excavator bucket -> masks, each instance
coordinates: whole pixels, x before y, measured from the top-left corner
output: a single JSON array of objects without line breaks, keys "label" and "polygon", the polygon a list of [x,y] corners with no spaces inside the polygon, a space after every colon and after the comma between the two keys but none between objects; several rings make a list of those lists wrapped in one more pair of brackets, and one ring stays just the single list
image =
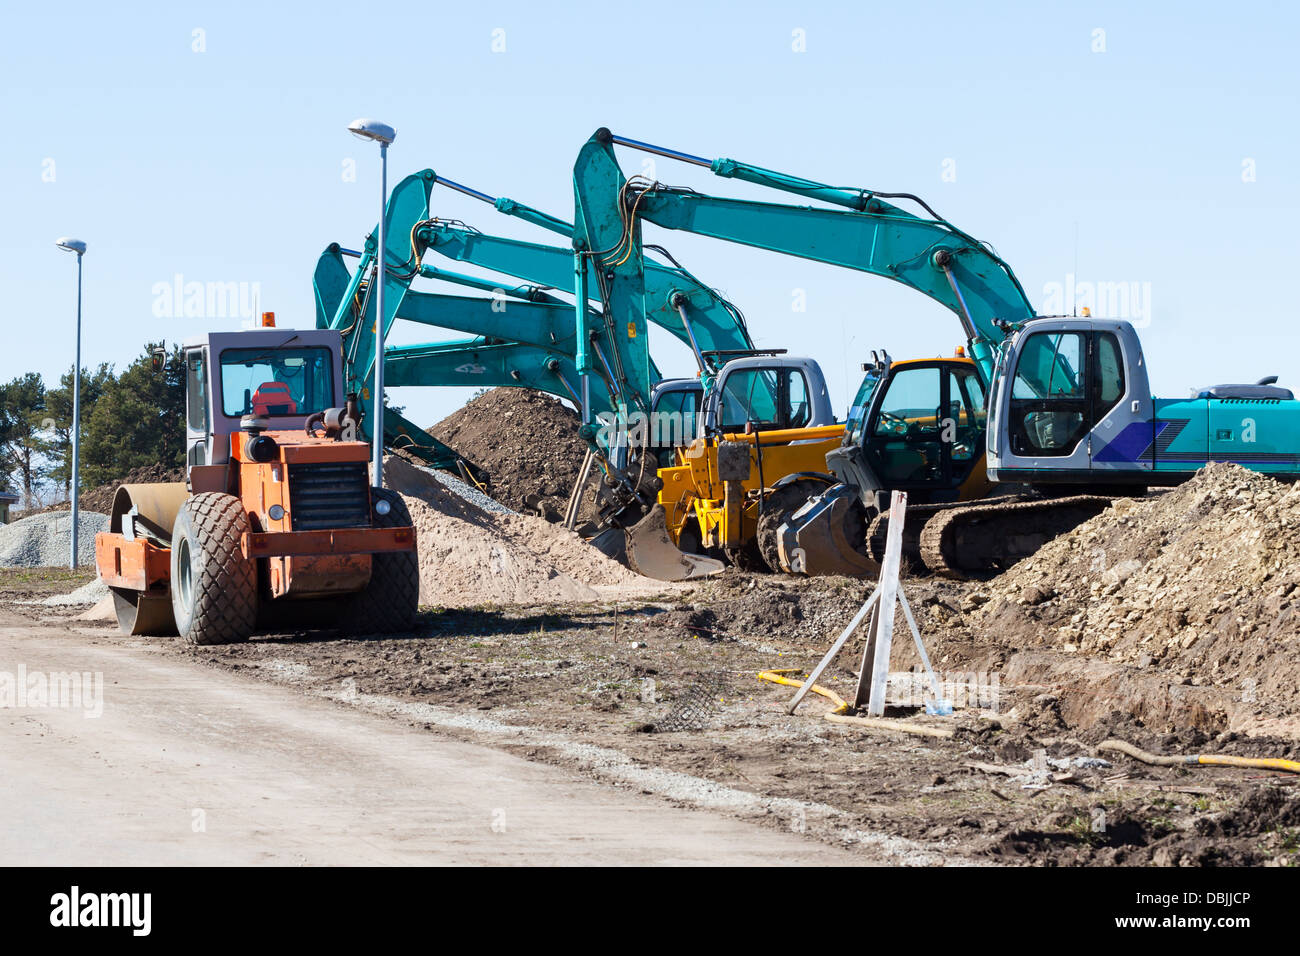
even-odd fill
[{"label": "excavator bucket", "polygon": [[796,512],[778,531],[778,545],[782,569],[788,573],[812,575],[842,575],[854,577],[870,578],[879,572],[879,564],[864,552],[865,530],[860,527],[860,519],[854,519],[861,512],[856,507],[856,492],[841,483],[812,499]]},{"label": "excavator bucket", "polygon": [[674,545],[667,528],[665,508],[657,503],[644,518],[626,532],[628,562],[632,569],[645,576],[664,581],[682,581],[710,576],[725,570],[723,562],[709,557],[683,552]]}]

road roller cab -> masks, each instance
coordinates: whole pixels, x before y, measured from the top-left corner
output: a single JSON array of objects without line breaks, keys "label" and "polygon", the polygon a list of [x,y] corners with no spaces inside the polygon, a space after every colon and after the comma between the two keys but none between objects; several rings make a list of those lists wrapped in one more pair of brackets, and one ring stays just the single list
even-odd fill
[{"label": "road roller cab", "polygon": [[357,439],[360,415],[354,396],[344,396],[340,334],[335,331],[271,328],[209,334],[183,345],[186,368],[186,482],[122,485],[116,492],[108,530],[95,538],[99,577],[112,589],[122,630],[134,634],[179,633],[199,645],[244,641],[262,621],[274,618],[299,623],[326,622],[358,630],[393,631],[411,627],[416,609],[418,578],[414,530],[401,497],[370,485],[369,445]]}]

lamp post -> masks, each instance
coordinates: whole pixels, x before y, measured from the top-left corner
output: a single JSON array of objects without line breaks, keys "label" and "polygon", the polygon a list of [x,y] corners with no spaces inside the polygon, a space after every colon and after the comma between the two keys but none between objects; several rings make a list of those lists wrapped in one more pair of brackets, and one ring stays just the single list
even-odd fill
[{"label": "lamp post", "polygon": [[387,149],[395,138],[395,129],[381,122],[362,118],[353,121],[347,128],[358,138],[379,143],[381,162],[381,199],[378,232],[376,279],[376,330],[372,424],[373,442],[373,483],[375,487],[383,487],[383,378],[385,327],[384,297],[386,273],[386,237]]},{"label": "lamp post", "polygon": [[71,501],[70,568],[75,569],[78,565],[79,472],[80,418],[80,369],[82,290],[82,259],[87,247],[84,241],[68,237],[56,239],[56,245],[62,250],[75,253],[77,258],[77,308],[75,356],[73,390]]}]

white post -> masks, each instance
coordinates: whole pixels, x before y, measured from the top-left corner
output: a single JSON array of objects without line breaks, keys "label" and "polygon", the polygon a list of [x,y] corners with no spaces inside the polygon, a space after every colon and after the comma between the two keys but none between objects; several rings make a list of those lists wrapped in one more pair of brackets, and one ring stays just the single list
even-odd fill
[{"label": "white post", "polygon": [[793,714],[799,704],[809,692],[827,666],[832,662],[867,615],[876,606],[880,596],[878,587],[864,603],[834,643],[830,649],[798,690],[787,706],[787,713]]}]

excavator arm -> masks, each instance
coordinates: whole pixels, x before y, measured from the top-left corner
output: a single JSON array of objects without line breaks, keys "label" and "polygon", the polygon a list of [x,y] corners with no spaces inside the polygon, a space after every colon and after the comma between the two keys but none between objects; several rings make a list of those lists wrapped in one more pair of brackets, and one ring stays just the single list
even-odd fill
[{"label": "excavator arm", "polygon": [[[574,402],[578,401],[572,308],[540,290],[522,288],[503,290],[487,281],[458,276],[454,281],[482,284],[504,294],[494,299],[409,291],[397,310],[397,319],[478,335],[477,339],[386,348],[385,379],[392,385],[466,385],[479,387],[518,386],[535,388]],[[348,277],[341,248],[334,244],[322,254],[316,270],[317,326],[329,327],[340,310],[332,295],[343,295]],[[596,413],[612,411],[607,383],[598,379],[591,395]],[[477,352],[484,344],[492,346],[499,360],[486,366],[477,359]],[[345,337],[345,355],[355,347],[355,330],[348,326]],[[660,378],[657,367],[651,366],[654,379]],[[547,374],[533,374],[535,369],[547,369]],[[428,357],[423,371],[419,364]],[[521,301],[507,301],[512,295]]]},{"label": "excavator arm", "polygon": [[[601,128],[583,147],[573,170],[578,224],[593,250],[592,257],[603,271],[626,275],[633,286],[641,247],[640,221],[881,276],[915,289],[957,314],[986,382],[992,379],[995,346],[1007,336],[1006,327],[1033,318],[1033,308],[1010,267],[988,247],[938,216],[917,198],[930,217],[917,216],[889,202],[883,194],[867,190],[841,189],[725,159],[712,161],[626,139]],[[614,145],[629,146],[710,168],[717,175],[751,182],[844,207],[835,209],[722,198],[624,177],[614,153]]]},{"label": "excavator arm", "polygon": [[[497,210],[563,235],[572,236],[571,224],[510,199],[490,197],[424,170],[401,181],[393,191],[388,208],[386,291],[387,324],[406,315],[405,301],[416,276],[443,280],[531,302],[561,302],[544,290],[574,286],[574,256],[570,249],[488,235],[463,225],[429,217],[429,194],[437,182],[492,203]],[[740,311],[681,267],[651,264],[650,319],[691,347],[702,364],[702,353],[753,348]],[[574,311],[572,336],[578,369],[585,376],[594,373],[612,381],[624,405],[648,408],[649,393],[658,378],[649,359],[646,335],[629,340],[596,313]],[[368,242],[356,273],[349,277],[341,264],[326,275],[317,267],[317,324],[347,329],[354,325],[357,308],[366,310],[364,326],[374,322],[368,296],[361,295],[376,260],[373,242]],[[505,288],[486,280],[432,267],[422,260],[430,249],[444,256],[535,284]],[[361,395],[371,368],[373,344],[359,341],[349,350],[350,368]],[[349,303],[350,315],[328,307],[330,302]],[[444,323],[445,327],[474,331]],[[502,337],[520,339],[511,332]]]}]

